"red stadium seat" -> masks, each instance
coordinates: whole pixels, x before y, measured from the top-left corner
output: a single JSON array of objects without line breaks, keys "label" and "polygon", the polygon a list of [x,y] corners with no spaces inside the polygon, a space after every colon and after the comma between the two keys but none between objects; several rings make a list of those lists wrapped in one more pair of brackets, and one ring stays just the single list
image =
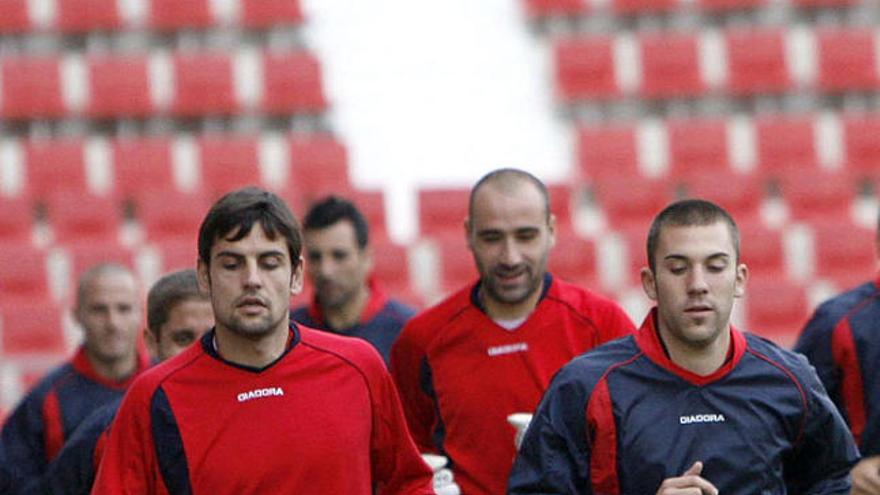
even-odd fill
[{"label": "red stadium seat", "polygon": [[404,246],[385,240],[371,241],[373,253],[373,269],[372,276],[376,278],[380,285],[390,296],[417,307],[422,306],[424,303],[417,291],[411,283],[408,260],[408,249]]},{"label": "red stadium seat", "polygon": [[551,273],[573,283],[590,288],[597,286],[598,272],[596,247],[594,242],[579,237],[567,230],[559,229],[556,234],[556,242],[548,258],[548,268]]},{"label": "red stadium seat", "polygon": [[0,34],[19,34],[26,33],[34,29],[28,13],[28,0],[5,0],[0,3]]},{"label": "red stadium seat", "polygon": [[89,241],[97,243],[114,243],[118,241],[119,227],[122,222],[121,209],[115,200],[111,198],[73,192],[60,191],[48,195],[45,200],[46,209],[49,221],[52,226],[56,242],[65,243],[72,241]]},{"label": "red stadium seat", "polygon": [[22,357],[56,355],[61,355],[65,353],[67,348],[63,330],[63,310],[47,301],[34,301],[11,306],[4,303],[0,307],[0,351],[4,357]]},{"label": "red stadium seat", "polygon": [[[698,38],[695,34],[671,32],[641,34],[638,43],[641,56],[642,75],[640,92],[643,97],[653,99],[692,97],[699,96],[708,89],[701,76],[698,48]],[[634,3],[643,4],[642,0]]]},{"label": "red stadium seat", "polygon": [[174,178],[171,151],[171,140],[166,136],[156,136],[154,137],[120,138],[115,139],[111,143],[117,188],[124,197],[131,198],[145,190],[174,190]]},{"label": "red stadium seat", "polygon": [[576,191],[572,190],[572,187],[567,184],[547,184],[546,186],[548,191],[550,203],[550,211],[556,216],[557,228],[562,229],[570,228],[572,221]]},{"label": "red stadium seat", "polygon": [[87,178],[84,151],[84,144],[82,140],[77,138],[60,138],[52,140],[33,140],[24,142],[24,152],[26,168],[26,189],[37,198],[44,197],[50,193],[62,190],[86,193],[89,189]]},{"label": "red stadium seat", "polygon": [[78,34],[85,34],[96,31],[106,31],[119,29],[122,23],[115,0],[55,0],[58,10],[57,29],[63,33]]},{"label": "red stadium seat", "polygon": [[712,13],[723,13],[736,11],[758,9],[765,6],[769,0],[697,0],[696,4],[701,11]]},{"label": "red stadium seat", "polygon": [[150,6],[149,27],[158,31],[174,31],[189,28],[209,28],[213,23],[210,7],[209,0],[148,0]]},{"label": "red stadium seat", "polygon": [[11,242],[20,243],[30,242],[33,234],[34,219],[34,210],[31,201],[27,198],[18,197],[10,198],[0,196],[0,238],[0,246]]},{"label": "red stadium seat", "polygon": [[85,241],[77,241],[66,244],[65,248],[70,256],[70,287],[74,287],[82,274],[93,266],[103,263],[116,263],[135,270],[135,255],[131,250],[119,244],[107,242],[97,243]]},{"label": "red stadium seat", "polygon": [[794,89],[794,82],[789,72],[786,62],[784,30],[776,28],[734,28],[726,31],[724,35],[726,43],[728,64],[727,90],[734,95],[749,95],[779,93]]},{"label": "red stadium seat", "polygon": [[666,179],[652,179],[636,177],[622,177],[613,179],[609,178],[594,184],[594,194],[599,206],[605,214],[610,227],[615,230],[623,230],[633,228],[644,228],[643,232],[647,232],[647,228],[654,216],[658,213],[674,198],[671,185]]},{"label": "red stadium seat", "polygon": [[464,222],[468,214],[468,208],[470,193],[469,188],[456,188],[427,188],[418,190],[418,204],[419,232],[423,235],[435,236],[448,234],[453,237],[457,236],[464,237]]},{"label": "red stadium seat", "polygon": [[757,117],[755,121],[757,144],[758,172],[772,174],[789,170],[801,170],[818,167],[818,162],[815,144],[813,116],[778,116]]},{"label": "red stadium seat", "polygon": [[615,72],[613,36],[595,35],[589,37],[572,37],[559,40],[554,46],[555,80],[557,96],[564,102],[593,99],[607,99],[621,96],[621,89],[618,85]]},{"label": "red stadium seat", "polygon": [[853,286],[877,271],[877,254],[876,232],[872,229],[868,229],[854,225],[845,219],[837,218],[831,218],[812,224],[814,243],[814,257],[816,264],[816,276],[832,280],[841,289]]},{"label": "red stadium seat", "polygon": [[846,172],[830,172],[814,169],[793,170],[779,176],[779,185],[782,196],[789,208],[791,216],[795,219],[814,221],[820,219],[837,219],[842,222],[850,218],[850,209],[857,194],[856,181]]},{"label": "red stadium seat", "polygon": [[849,115],[843,114],[841,118],[843,127],[844,145],[846,152],[846,163],[848,168],[858,175],[874,177],[880,179],[880,135],[880,114],[855,114]]},{"label": "red stadium seat", "polygon": [[260,186],[262,182],[261,178],[257,139],[253,136],[238,136],[222,134],[208,134],[197,138],[198,146],[201,156],[202,184],[203,189],[213,197],[218,197],[231,190],[249,185]]},{"label": "red stadium seat", "polygon": [[438,250],[440,265],[440,290],[445,296],[462,288],[467,284],[475,281],[479,277],[474,261],[473,256],[467,245],[466,237],[463,230],[457,233],[451,231],[431,237]]},{"label": "red stadium seat", "polygon": [[577,16],[586,13],[589,9],[587,0],[523,0],[522,3],[527,17],[531,19],[536,19],[559,16]]},{"label": "red stadium seat", "polygon": [[197,193],[182,193],[177,191],[163,190],[156,191],[145,191],[135,197],[135,214],[143,226],[146,235],[149,240],[160,242],[166,239],[196,238],[201,223],[210,206],[210,201],[207,196]]},{"label": "red stadium seat", "polygon": [[162,239],[160,243],[155,244],[160,261],[161,273],[166,273],[178,270],[187,269],[196,269],[198,257],[197,232],[192,234],[193,235]]},{"label": "red stadium seat", "polygon": [[347,151],[343,144],[331,136],[327,135],[315,135],[313,136],[292,136],[289,141],[290,147],[290,165],[289,188],[300,192],[303,202],[308,203],[328,194],[347,194],[352,188],[349,176]]},{"label": "red stadium seat", "polygon": [[125,54],[102,54],[88,57],[87,61],[89,72],[89,89],[90,95],[87,113],[94,118],[119,118],[148,117],[156,111],[151,99],[147,57],[143,55]]},{"label": "red stadium seat", "polygon": [[240,0],[242,15],[241,24],[247,28],[256,29],[262,29],[271,27],[277,25],[293,25],[300,24],[304,21],[304,17],[300,0]]},{"label": "red stadium seat", "polygon": [[710,200],[720,205],[732,214],[737,221],[749,221],[757,219],[760,215],[760,210],[765,196],[764,183],[757,174],[739,174],[728,171],[726,172],[710,172],[689,175],[678,183],[685,188],[686,196]]},{"label": "red stadium seat", "polygon": [[796,339],[799,332],[809,316],[809,304],[805,288],[801,285],[780,277],[770,277],[752,276],[746,286],[747,330],[769,339],[785,347],[790,347]]},{"label": "red stadium seat", "polygon": [[724,175],[729,175],[732,171],[729,160],[727,138],[727,122],[722,119],[676,119],[667,121],[667,128],[669,140],[670,166],[670,173],[675,177],[714,172]]},{"label": "red stadium seat", "polygon": [[319,113],[326,109],[327,103],[324,95],[319,62],[312,54],[303,51],[280,53],[267,52],[263,57],[264,80],[264,90],[262,106],[263,111],[273,114],[308,113]]},{"label": "red stadium seat", "polygon": [[0,302],[7,303],[18,302],[30,300],[43,300],[49,298],[49,275],[46,264],[46,253],[35,248],[30,241],[16,242],[0,244],[0,264],[3,268],[2,276],[0,276]]},{"label": "red stadium seat", "polygon": [[831,92],[856,91],[870,91],[880,89],[880,76],[878,76],[877,53],[874,29],[846,28],[817,28],[815,32],[817,43],[818,75],[818,86],[822,91]]},{"label": "red stadium seat", "polygon": [[784,279],[787,275],[787,267],[782,233],[778,230],[769,229],[756,219],[748,220],[742,219],[735,216],[735,220],[739,228],[741,237],[741,261],[747,265],[751,274],[759,277]]},{"label": "red stadium seat", "polygon": [[679,6],[679,0],[611,0],[611,10],[618,15],[637,15],[650,14],[667,13],[675,11]]},{"label": "red stadium seat", "polygon": [[202,52],[198,53],[177,53],[172,56],[176,83],[171,111],[176,117],[198,117],[228,115],[235,114],[240,110],[233,87],[232,62],[229,54],[217,52]]},{"label": "red stadium seat", "polygon": [[596,127],[582,127],[578,129],[577,153],[579,167],[587,182],[597,182],[609,177],[626,177],[639,175],[635,126],[627,124]]},{"label": "red stadium seat", "polygon": [[798,7],[805,8],[835,7],[843,7],[855,5],[861,0],[792,0],[792,4]]},{"label": "red stadium seat", "polygon": [[26,56],[6,57],[0,60],[2,67],[0,78],[2,82],[2,98],[0,98],[0,116],[7,119],[59,118],[65,115],[67,110],[62,98],[60,64],[57,55],[41,56]]},{"label": "red stadium seat", "polygon": [[382,190],[368,190],[354,189],[346,197],[353,202],[361,212],[367,221],[370,229],[370,239],[382,242],[387,242],[388,233],[385,210],[385,198]]}]

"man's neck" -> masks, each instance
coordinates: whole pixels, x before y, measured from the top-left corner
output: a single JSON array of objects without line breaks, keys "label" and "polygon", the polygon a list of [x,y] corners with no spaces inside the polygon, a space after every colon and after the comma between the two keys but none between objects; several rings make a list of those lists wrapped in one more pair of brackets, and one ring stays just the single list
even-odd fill
[{"label": "man's neck", "polygon": [[244,366],[255,368],[264,368],[279,358],[286,351],[289,335],[289,331],[286,323],[283,330],[280,326],[268,334],[256,337],[244,336],[218,325],[216,326],[215,343],[218,354],[227,361]]},{"label": "man's neck", "polygon": [[730,350],[731,342],[729,328],[724,330],[710,343],[704,346],[696,346],[685,343],[666,332],[661,328],[659,334],[673,363],[699,376],[707,376],[717,371],[727,361]]},{"label": "man's neck", "polygon": [[86,355],[95,373],[102,378],[112,382],[117,382],[122,381],[128,378],[136,371],[138,362],[137,353],[132,353],[131,356],[109,362],[101,360],[90,354],[87,349]]},{"label": "man's neck", "polygon": [[344,304],[339,307],[333,308],[322,307],[323,316],[326,324],[331,328],[340,330],[351,328],[359,323],[369,301],[370,291],[368,287],[363,287],[357,294]]},{"label": "man's neck", "polygon": [[524,318],[530,315],[537,305],[543,293],[544,286],[544,281],[528,298],[521,302],[513,304],[495,300],[487,295],[487,293],[481,286],[478,296],[487,315],[494,320],[514,320]]}]

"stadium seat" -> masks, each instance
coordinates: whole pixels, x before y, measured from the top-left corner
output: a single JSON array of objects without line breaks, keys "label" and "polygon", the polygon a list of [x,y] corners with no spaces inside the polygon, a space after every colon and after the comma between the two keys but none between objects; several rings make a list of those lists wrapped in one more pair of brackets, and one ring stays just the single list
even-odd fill
[{"label": "stadium seat", "polygon": [[857,175],[874,177],[880,179],[880,135],[880,114],[870,113],[872,114],[841,114],[841,119],[843,130],[843,136],[847,168]]},{"label": "stadium seat", "polygon": [[857,226],[840,217],[812,223],[815,269],[815,276],[833,281],[840,290],[857,285],[877,271],[877,247],[875,230]]},{"label": "stadium seat", "polygon": [[764,277],[755,275],[750,278],[746,286],[746,312],[747,324],[745,329],[771,340],[784,347],[790,347],[796,339],[798,334],[809,316],[809,304],[805,288],[800,284],[778,277]]},{"label": "stadium seat", "polygon": [[614,58],[614,38],[606,35],[595,35],[587,37],[583,36],[564,38],[557,41],[554,46],[555,81],[557,97],[564,102],[595,99],[608,99],[621,96],[621,89],[617,83]]},{"label": "stadium seat", "polygon": [[49,273],[47,269],[46,253],[35,248],[30,241],[3,243],[0,247],[0,264],[3,268],[3,273],[0,277],[0,302],[7,303],[11,306],[13,302],[48,299],[50,295],[49,286]]},{"label": "stadium seat", "polygon": [[289,140],[290,148],[290,162],[289,187],[301,193],[302,201],[306,204],[328,194],[347,194],[352,188],[349,176],[347,151],[344,145],[330,135],[314,135],[308,136],[292,135]]},{"label": "stadium seat", "polygon": [[5,35],[26,33],[34,29],[28,13],[28,0],[3,0],[0,4],[0,34]]},{"label": "stadium seat", "polygon": [[756,219],[760,216],[760,210],[765,194],[765,184],[757,174],[741,174],[728,171],[724,172],[718,171],[698,174],[690,174],[682,178],[678,183],[687,196],[710,200],[720,205],[730,212],[738,222]]},{"label": "stadium seat", "polygon": [[408,258],[408,249],[404,246],[385,240],[371,241],[373,253],[373,275],[387,294],[413,306],[418,307],[424,306],[424,302],[411,282]]},{"label": "stadium seat", "polygon": [[241,12],[241,23],[244,27],[252,29],[264,29],[279,25],[295,25],[300,24],[305,20],[300,0],[240,0]]},{"label": "stadium seat", "polygon": [[263,111],[270,114],[291,114],[295,113],[318,114],[326,109],[327,103],[324,95],[319,61],[311,54],[304,51],[282,53],[266,52],[263,57],[264,85],[262,107]]},{"label": "stadium seat", "polygon": [[797,7],[804,8],[838,7],[845,7],[855,5],[861,1],[859,0],[791,0],[792,4]]},{"label": "stadium seat", "polygon": [[593,190],[597,203],[605,214],[609,226],[615,230],[624,230],[632,228],[643,228],[645,233],[653,217],[663,209],[674,198],[672,185],[665,179],[653,179],[637,177],[620,177],[615,179],[610,178],[593,184]]},{"label": "stadium seat", "polygon": [[172,56],[175,76],[175,87],[171,111],[173,115],[180,117],[200,117],[230,115],[240,110],[236,97],[233,82],[231,57],[226,53],[204,51],[196,53],[176,53]]},{"label": "stadium seat", "polygon": [[57,55],[32,55],[30,56],[9,56],[1,59],[0,81],[2,81],[2,98],[0,98],[0,116],[7,119],[20,120],[47,118],[59,118],[65,115],[67,111],[62,97],[60,63]]},{"label": "stadium seat", "polygon": [[[652,32],[639,35],[638,44],[641,56],[642,70],[640,96],[650,99],[683,98],[702,95],[708,88],[701,75],[698,47],[698,38],[695,34],[674,32]],[[644,4],[642,0],[635,0],[635,4]]]},{"label": "stadium seat", "polygon": [[84,194],[89,190],[84,153],[84,142],[78,138],[60,138],[51,140],[29,140],[23,142],[26,172],[26,185],[25,190],[38,199],[46,196],[50,193],[62,190],[79,192]]},{"label": "stadium seat", "polygon": [[845,221],[850,218],[850,209],[857,194],[856,182],[852,176],[844,171],[831,172],[815,169],[802,169],[780,174],[778,178],[778,182],[782,196],[789,208],[792,219],[813,221],[824,218]]},{"label": "stadium seat", "polygon": [[786,62],[785,32],[779,28],[750,28],[730,28],[724,33],[727,55],[727,92],[739,96],[750,96],[764,94],[776,94],[794,89],[794,84]]},{"label": "stadium seat", "polygon": [[202,29],[210,27],[214,21],[211,12],[209,0],[147,0],[149,4],[149,28],[159,31],[175,31],[189,28],[194,29]]},{"label": "stadium seat", "polygon": [[438,250],[440,266],[439,289],[444,296],[462,288],[467,284],[473,282],[478,278],[478,274],[471,251],[469,251],[463,229],[459,232],[447,232],[429,237],[434,243]]},{"label": "stadium seat", "polygon": [[818,167],[814,130],[814,117],[810,115],[802,115],[790,116],[774,115],[755,118],[754,124],[756,132],[757,148],[758,172],[764,174],[773,174],[790,170],[800,170]]},{"label": "stadium seat", "polygon": [[587,182],[597,182],[602,181],[609,177],[632,176],[639,176],[638,159],[635,126],[630,124],[618,124],[614,125],[581,127],[577,131],[577,160],[581,172]]},{"label": "stadium seat", "polygon": [[555,215],[558,229],[566,229],[570,228],[572,223],[573,211],[576,207],[576,191],[567,183],[561,184],[546,184],[550,201],[550,211]]},{"label": "stadium seat", "polygon": [[210,199],[205,195],[197,193],[185,193],[168,190],[143,191],[134,198],[135,208],[135,215],[141,223],[147,238],[152,241],[160,242],[167,239],[195,238],[197,234],[202,221],[210,206]]},{"label": "stadium seat", "polygon": [[47,301],[36,300],[29,303],[22,303],[12,306],[5,303],[0,303],[0,334],[2,345],[0,352],[6,358],[58,356],[65,354],[67,350],[64,334],[63,313],[59,307]]},{"label": "stadium seat", "polygon": [[56,27],[60,32],[70,34],[86,34],[97,31],[109,31],[121,28],[122,23],[115,0],[56,0],[57,12],[57,18]]},{"label": "stadium seat", "polygon": [[588,0],[522,0],[522,4],[527,17],[530,19],[539,19],[551,17],[566,16],[574,17],[588,12],[589,8],[588,4]]},{"label": "stadium seat", "polygon": [[385,197],[382,190],[373,190],[353,189],[346,197],[354,203],[361,212],[367,221],[370,231],[370,239],[382,242],[388,242],[388,233],[385,209]]},{"label": "stadium seat", "polygon": [[784,279],[787,275],[786,257],[782,232],[768,228],[758,219],[754,217],[750,220],[733,215],[740,230],[741,261],[748,266],[750,274],[761,277]]},{"label": "stadium seat", "polygon": [[722,119],[672,119],[667,121],[667,129],[669,141],[670,166],[669,173],[678,178],[696,174],[704,174],[710,172],[716,172],[722,176],[732,173],[729,159],[727,139],[727,122]]},{"label": "stadium seat", "polygon": [[29,198],[21,197],[0,197],[0,239],[0,246],[10,243],[19,243],[30,242],[32,237],[35,217],[33,206]]},{"label": "stadium seat", "polygon": [[59,191],[47,195],[45,199],[46,212],[54,234],[56,243],[67,243],[73,241],[90,241],[98,244],[117,243],[119,236],[119,228],[122,223],[122,212],[120,206],[113,198],[80,193],[72,191]]},{"label": "stadium seat", "polygon": [[548,260],[548,268],[550,272],[563,279],[588,288],[593,288],[597,286],[598,272],[596,247],[594,242],[579,237],[569,230],[565,229],[558,229],[556,235],[556,242],[550,253]]},{"label": "stadium seat", "polygon": [[197,138],[197,144],[201,157],[202,187],[211,197],[219,197],[229,191],[250,185],[261,186],[262,182],[259,159],[257,139],[253,136],[218,134],[207,134]]},{"label": "stadium seat", "polygon": [[153,137],[122,137],[114,139],[111,143],[117,190],[125,197],[131,199],[139,193],[146,190],[174,190],[174,176],[171,152],[171,139],[167,136],[157,136]]},{"label": "stadium seat", "polygon": [[87,59],[90,98],[87,112],[91,117],[101,119],[146,117],[151,115],[157,110],[153,105],[151,98],[147,56],[138,54],[102,54],[98,55],[89,55]]},{"label": "stadium seat", "polygon": [[699,9],[704,12],[718,14],[722,14],[731,12],[758,9],[766,6],[770,0],[696,0],[696,4]]},{"label": "stadium seat", "polygon": [[[118,263],[135,271],[135,255],[130,249],[117,243],[106,242],[98,243],[81,240],[65,244],[64,248],[69,256],[70,268],[68,286],[73,289],[82,274],[90,268],[101,263]],[[69,290],[67,294],[73,294]]]},{"label": "stadium seat", "polygon": [[469,188],[447,187],[449,188],[426,188],[418,190],[418,209],[419,231],[422,236],[450,235],[452,237],[464,238],[464,222],[468,214],[468,208],[470,192]]},{"label": "stadium seat", "polygon": [[197,232],[189,236],[184,236],[162,239],[161,242],[154,244],[158,254],[159,260],[160,272],[163,273],[184,269],[192,269],[196,268],[198,257]]},{"label": "stadium seat", "polygon": [[878,76],[877,50],[874,29],[849,28],[819,28],[815,30],[818,66],[818,88],[825,92],[870,91],[880,89],[880,76]]},{"label": "stadium seat", "polygon": [[676,10],[679,6],[679,0],[611,0],[610,5],[612,11],[618,15],[654,15],[662,13],[670,13]]}]

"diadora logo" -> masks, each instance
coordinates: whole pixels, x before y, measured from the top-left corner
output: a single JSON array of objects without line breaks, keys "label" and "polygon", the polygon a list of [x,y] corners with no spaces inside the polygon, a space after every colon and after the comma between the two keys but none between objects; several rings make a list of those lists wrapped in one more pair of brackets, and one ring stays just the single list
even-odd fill
[{"label": "diadora logo", "polygon": [[679,416],[680,424],[707,423],[720,423],[727,422],[723,414],[698,414],[696,415],[689,415]]},{"label": "diadora logo", "polygon": [[275,396],[284,396],[283,390],[279,387],[271,387],[267,388],[262,388],[240,393],[237,395],[237,399],[240,403],[254,399]]},{"label": "diadora logo", "polygon": [[508,354],[527,351],[528,347],[527,343],[516,343],[514,344],[510,344],[498,346],[489,347],[487,350],[487,354],[491,357]]}]

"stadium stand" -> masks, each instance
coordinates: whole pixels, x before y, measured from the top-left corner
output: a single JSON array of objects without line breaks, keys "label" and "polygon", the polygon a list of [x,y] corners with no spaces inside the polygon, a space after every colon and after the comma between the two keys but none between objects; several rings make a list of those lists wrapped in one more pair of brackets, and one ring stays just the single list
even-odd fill
[{"label": "stadium stand", "polygon": [[785,32],[783,28],[759,28],[747,27],[745,28],[729,28],[724,33],[727,61],[727,75],[726,90],[733,95],[746,96],[780,93],[793,90],[796,86],[786,63]]},{"label": "stadium stand", "polygon": [[63,34],[85,34],[96,31],[113,31],[122,28],[122,20],[115,0],[56,0],[57,16],[55,28]]},{"label": "stadium stand", "polygon": [[848,91],[868,91],[880,89],[880,75],[878,71],[876,40],[877,33],[872,29],[842,28],[818,28],[815,33],[817,47],[818,69],[818,85],[823,92],[834,93]]},{"label": "stadium stand", "polygon": [[88,115],[96,119],[146,117],[157,111],[150,94],[149,61],[145,55],[132,53],[120,54],[103,53],[87,57],[89,93]]},{"label": "stadium stand", "polygon": [[0,98],[0,116],[5,119],[16,120],[35,118],[59,118],[65,115],[68,110],[62,96],[62,83],[59,56],[54,55],[10,56],[1,58],[0,81],[2,81],[2,98]]},{"label": "stadium stand", "polygon": [[63,332],[64,327],[63,322],[62,311],[59,307],[44,300],[35,300],[28,303],[20,303],[13,306],[3,303],[0,309],[0,347],[4,356],[15,358],[58,358],[63,356],[67,349],[65,338]]},{"label": "stadium stand", "polygon": [[45,204],[47,219],[52,228],[55,242],[64,244],[73,241],[88,241],[100,244],[108,243],[112,245],[118,242],[119,236],[119,230],[122,223],[122,210],[117,201],[110,197],[85,194],[73,191],[58,191],[50,193],[45,196]]}]

